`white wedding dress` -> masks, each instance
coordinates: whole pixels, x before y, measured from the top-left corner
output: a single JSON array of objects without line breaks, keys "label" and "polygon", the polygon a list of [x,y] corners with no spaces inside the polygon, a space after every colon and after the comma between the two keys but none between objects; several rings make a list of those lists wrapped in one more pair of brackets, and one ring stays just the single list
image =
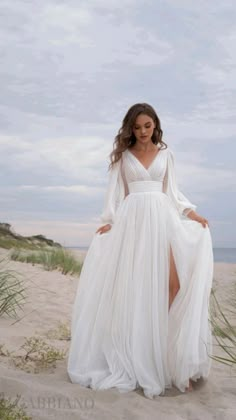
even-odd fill
[{"label": "white wedding dress", "polygon": [[[213,276],[213,256],[211,235],[209,228],[187,218],[188,211],[197,208],[178,189],[175,173],[173,152],[168,148],[159,150],[147,170],[130,150],[126,150],[110,172],[104,208],[101,218],[102,222],[112,224],[112,229],[103,234],[95,233],[85,258],[72,311],[71,340],[68,362],[68,373],[72,382],[96,389],[105,389],[116,387],[122,393],[141,387],[148,398],[165,393],[165,389],[175,385],[182,393],[189,384],[189,379],[208,378],[211,363],[212,337],[208,314],[209,300]],[[169,286],[170,248],[173,254],[180,284],[180,288],[169,310]]]}]

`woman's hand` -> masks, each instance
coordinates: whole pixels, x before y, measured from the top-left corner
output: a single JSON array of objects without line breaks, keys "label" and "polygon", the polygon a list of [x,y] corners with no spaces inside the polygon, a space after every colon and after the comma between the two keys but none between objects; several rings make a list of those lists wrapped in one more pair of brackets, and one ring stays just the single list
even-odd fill
[{"label": "woman's hand", "polygon": [[110,230],[112,226],[111,224],[107,224],[105,225],[104,225],[97,229],[96,233],[99,233],[99,231],[101,235],[102,234]]},{"label": "woman's hand", "polygon": [[189,217],[190,219],[198,222],[201,223],[204,228],[207,226],[209,227],[209,223],[207,219],[199,215],[194,211],[193,210],[191,211],[187,214],[188,219]]}]

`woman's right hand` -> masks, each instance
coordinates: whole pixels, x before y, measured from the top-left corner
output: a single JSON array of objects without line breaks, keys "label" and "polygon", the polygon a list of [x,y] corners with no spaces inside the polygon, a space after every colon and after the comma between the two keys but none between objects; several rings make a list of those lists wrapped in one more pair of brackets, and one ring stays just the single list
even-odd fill
[{"label": "woman's right hand", "polygon": [[111,224],[107,224],[105,225],[104,225],[97,229],[96,233],[98,233],[102,234],[110,230],[112,226]]}]

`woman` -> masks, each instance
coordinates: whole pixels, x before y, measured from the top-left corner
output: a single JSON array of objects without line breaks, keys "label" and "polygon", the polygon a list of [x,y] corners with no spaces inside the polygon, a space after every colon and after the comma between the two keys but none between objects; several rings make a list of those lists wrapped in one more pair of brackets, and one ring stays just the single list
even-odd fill
[{"label": "woman", "polygon": [[212,339],[208,316],[208,306],[213,274],[213,257],[211,236],[207,220],[195,212],[196,208],[178,189],[175,174],[173,153],[162,140],[162,132],[159,119],[155,111],[149,104],[134,104],[128,111],[115,140],[115,146],[111,156],[111,171],[101,219],[104,224],[97,229],[85,258],[72,313],[71,340],[68,363],[68,373],[72,382],[96,389],[105,389],[116,387],[122,393],[141,387],[148,398],[165,393],[165,389],[175,386],[182,392],[192,389],[192,382],[200,377],[207,378],[210,370]]}]

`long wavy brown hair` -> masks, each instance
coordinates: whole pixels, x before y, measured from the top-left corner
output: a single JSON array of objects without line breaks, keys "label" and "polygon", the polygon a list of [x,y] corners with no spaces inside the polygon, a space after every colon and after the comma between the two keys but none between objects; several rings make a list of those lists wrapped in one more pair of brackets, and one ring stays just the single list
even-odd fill
[{"label": "long wavy brown hair", "polygon": [[133,146],[136,142],[136,138],[133,132],[133,128],[135,124],[136,119],[140,114],[144,114],[152,118],[156,126],[152,136],[152,140],[153,144],[159,144],[161,149],[165,149],[169,146],[162,140],[163,132],[161,128],[160,120],[152,106],[146,103],[137,103],[130,107],[125,116],[123,120],[122,125],[117,134],[114,141],[113,146],[113,150],[109,155],[111,162],[108,169],[111,169],[114,163],[116,163],[121,157],[123,152],[127,149]]}]

